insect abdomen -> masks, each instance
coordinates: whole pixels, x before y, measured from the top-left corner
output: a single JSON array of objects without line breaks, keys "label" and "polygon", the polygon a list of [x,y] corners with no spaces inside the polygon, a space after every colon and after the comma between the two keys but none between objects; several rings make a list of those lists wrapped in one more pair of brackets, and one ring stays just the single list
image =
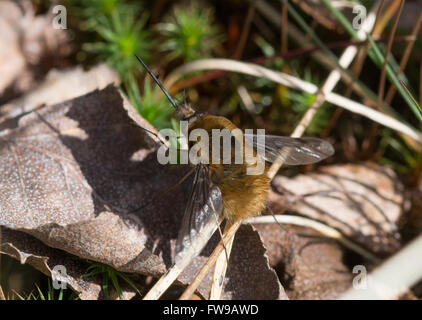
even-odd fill
[{"label": "insect abdomen", "polygon": [[[254,165],[244,163],[238,164],[234,163],[234,146],[232,145],[231,155],[232,163],[230,164],[213,163],[211,157],[209,166],[212,180],[221,190],[224,209],[225,218],[230,221],[242,220],[259,214],[264,210],[268,192],[270,180],[265,173],[254,175],[247,174],[247,168]],[[190,125],[189,129],[201,128],[207,131],[212,143],[212,129],[227,129],[231,131],[238,128],[233,123],[226,118],[206,115],[201,118]],[[224,158],[221,155],[220,159]]]}]

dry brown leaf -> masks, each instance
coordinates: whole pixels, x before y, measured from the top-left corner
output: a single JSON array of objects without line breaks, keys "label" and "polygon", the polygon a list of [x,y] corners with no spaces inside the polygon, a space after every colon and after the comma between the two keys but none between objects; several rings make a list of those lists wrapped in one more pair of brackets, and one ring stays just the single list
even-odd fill
[{"label": "dry brown leaf", "polygon": [[281,286],[276,273],[269,265],[267,254],[267,250],[261,240],[258,233],[252,225],[243,225],[236,234],[231,257],[227,272],[226,284],[224,289],[225,299],[284,299],[288,299],[283,287]]},{"label": "dry brown leaf", "polygon": [[[152,198],[178,181],[190,169],[185,166],[162,166],[157,162],[156,149],[159,145],[156,139],[140,127],[155,130],[142,119],[115,87],[108,87],[57,105],[39,107],[31,112],[9,119],[2,124],[3,129],[0,133],[0,186],[3,192],[0,196],[0,224],[11,229],[19,230],[34,236],[49,246],[63,250],[84,258],[108,264],[123,272],[132,272],[159,277],[172,263],[175,242],[191,185],[189,179],[173,191],[162,195],[155,201],[151,202]],[[269,268],[260,238],[251,231],[247,231],[251,240],[243,241],[247,246],[234,245],[233,257],[245,256],[249,259],[239,259],[229,277],[237,279],[244,276],[248,279],[229,289],[229,297],[277,298],[282,296],[282,289],[273,271]],[[253,290],[247,295],[251,284],[256,287],[262,282],[267,290]],[[255,260],[252,274],[248,274],[251,264],[250,257]],[[203,261],[204,256],[199,256],[196,261]],[[182,278],[179,283],[188,284]]]},{"label": "dry brown leaf", "polygon": [[30,88],[35,78],[41,76],[45,71],[44,67],[49,68],[55,64],[59,64],[62,57],[70,53],[68,44],[69,37],[66,30],[60,30],[52,28],[52,14],[36,16],[31,2],[27,0],[17,2],[15,1],[0,1],[0,28],[2,31],[0,34],[0,75],[0,100],[4,101],[7,97],[1,97],[9,88],[12,96],[17,94]]},{"label": "dry brown leaf", "polygon": [[411,208],[408,215],[406,217],[405,226],[406,230],[403,232],[410,238],[416,238],[422,231],[422,176],[421,176],[416,187],[411,190]]},{"label": "dry brown leaf", "polygon": [[0,106],[0,123],[11,117],[15,117],[26,112],[29,112],[43,104],[50,105],[56,104],[65,101],[84,95],[96,89],[102,89],[113,82],[117,87],[121,81],[115,71],[103,64],[99,64],[88,71],[84,71],[80,66],[67,70],[51,70],[47,75],[44,81],[35,88],[25,93],[23,97],[13,100],[4,105]]},{"label": "dry brown leaf", "polygon": [[277,272],[282,284],[285,289],[287,294],[290,299],[336,299],[351,286],[353,277],[352,271],[344,264],[345,257],[342,248],[332,240],[323,237],[313,230],[306,228],[286,226],[284,231],[276,224],[258,224],[256,227],[265,245],[268,249],[270,264]]},{"label": "dry brown leaf", "polygon": [[[57,105],[42,107],[33,112],[5,122],[0,141],[0,185],[3,192],[0,197],[0,224],[12,229],[19,229],[35,236],[50,246],[62,249],[88,259],[110,264],[120,270],[158,276],[165,270],[162,261],[146,247],[148,238],[142,225],[125,213],[130,206],[140,205],[138,200],[144,192],[147,185],[140,175],[147,170],[146,160],[155,146],[155,142],[127,116],[123,98],[116,88],[109,87],[102,91],[96,91],[86,96]],[[112,212],[114,207],[121,208],[121,212]]]},{"label": "dry brown leaf", "polygon": [[[87,269],[89,264],[78,258],[56,249],[50,248],[38,240],[31,236],[22,232],[0,227],[1,234],[3,238],[0,244],[0,253],[6,254],[16,259],[23,264],[28,264],[55,280],[59,281],[59,284],[66,283],[66,289],[73,289],[82,300],[89,300],[102,299],[106,298],[101,290],[103,280],[100,275],[94,276],[88,276],[89,271]],[[121,282],[120,285],[124,299],[128,300],[134,297],[137,293],[134,289],[125,282]],[[115,289],[110,285],[109,292],[109,299],[114,300],[120,299]],[[60,270],[62,269],[55,269],[55,267],[65,268],[65,275]]]},{"label": "dry brown leaf", "polygon": [[317,172],[290,178],[278,175],[273,182],[273,189],[270,193],[269,200],[274,212],[281,211],[286,208],[325,223],[337,229],[374,252],[383,253],[390,253],[398,248],[400,244],[400,235],[397,229],[397,223],[408,205],[405,195],[404,187],[392,169],[369,163],[365,164],[357,164],[335,165],[323,167]]},{"label": "dry brown leaf", "polygon": [[[262,243],[258,233],[251,225],[242,225],[236,233],[226,275],[223,299],[230,300],[261,300],[288,299],[279,281],[275,272],[269,265],[266,253],[266,249]],[[216,234],[201,254],[185,270],[179,278],[179,281],[183,283],[190,283],[206,261],[219,239],[219,235]],[[213,271],[213,267],[204,279],[198,289],[202,296],[207,298],[209,295]]]},{"label": "dry brown leaf", "polygon": [[0,28],[2,31],[0,34],[0,72],[2,75],[0,78],[0,97],[4,92],[24,71],[26,64],[25,58],[20,49],[19,42],[19,34],[18,29],[16,26],[23,18],[23,13],[17,4],[10,1],[2,1],[0,4]]},{"label": "dry brown leaf", "polygon": [[23,264],[27,263],[48,276],[55,277],[54,268],[58,265],[65,266],[67,277],[59,274],[57,280],[65,280],[70,287],[77,293],[81,299],[96,299],[100,296],[101,286],[101,279],[94,277],[82,277],[80,276],[87,273],[87,264],[77,260],[65,253],[48,247],[33,237],[22,232],[12,230],[0,227],[2,239],[0,247],[0,252],[15,258]]}]

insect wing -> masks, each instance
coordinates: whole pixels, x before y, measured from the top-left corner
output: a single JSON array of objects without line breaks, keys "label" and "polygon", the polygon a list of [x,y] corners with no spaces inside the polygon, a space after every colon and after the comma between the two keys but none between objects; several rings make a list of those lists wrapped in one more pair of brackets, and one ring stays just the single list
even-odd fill
[{"label": "insect wing", "polygon": [[176,257],[188,247],[189,247],[196,237],[207,223],[212,219],[217,223],[218,219],[222,212],[223,208],[221,192],[219,188],[212,183],[208,167],[200,164],[196,166],[194,179],[190,195],[183,219],[181,229],[180,229],[176,245]]},{"label": "insect wing", "polygon": [[283,136],[267,135],[259,136],[255,134],[245,134],[246,142],[252,142],[253,147],[257,150],[258,154],[267,162],[274,162],[279,156],[283,159],[285,164],[290,165],[302,165],[315,163],[324,159],[334,154],[334,149],[330,143],[324,140],[317,138],[295,138]]}]

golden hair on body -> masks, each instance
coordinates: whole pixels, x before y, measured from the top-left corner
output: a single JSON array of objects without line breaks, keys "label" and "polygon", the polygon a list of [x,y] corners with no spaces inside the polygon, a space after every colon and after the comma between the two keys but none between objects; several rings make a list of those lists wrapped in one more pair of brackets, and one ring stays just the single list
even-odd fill
[{"label": "golden hair on body", "polygon": [[[269,135],[265,135],[263,142],[253,134],[238,136],[234,133],[231,138],[231,160],[229,164],[214,162],[210,154],[207,164],[202,163],[194,165],[194,178],[189,199],[185,211],[176,245],[176,255],[180,254],[184,249],[192,244],[195,238],[201,231],[204,225],[212,219],[214,220],[222,215],[230,223],[252,217],[261,213],[266,208],[266,201],[271,181],[267,175],[268,164],[282,157],[284,163],[288,165],[300,165],[314,163],[324,159],[333,154],[334,150],[330,143],[317,138],[297,138]],[[211,115],[197,112],[189,103],[176,104],[160,82],[139,57],[136,56],[140,62],[162,90],[177,111],[179,119],[189,121],[188,133],[196,129],[204,129],[211,138],[210,145],[214,145],[212,139],[214,129],[222,130],[227,129],[230,133],[239,130],[231,121],[224,117]],[[242,145],[243,162],[235,163],[236,145],[235,140]],[[257,166],[258,161],[265,162],[262,172],[255,174],[249,174],[248,169],[252,169]],[[253,155],[257,162],[246,161],[246,153]],[[246,143],[246,136],[252,138],[252,144]],[[224,158],[220,154],[220,159]],[[192,147],[193,143],[188,146]]]}]

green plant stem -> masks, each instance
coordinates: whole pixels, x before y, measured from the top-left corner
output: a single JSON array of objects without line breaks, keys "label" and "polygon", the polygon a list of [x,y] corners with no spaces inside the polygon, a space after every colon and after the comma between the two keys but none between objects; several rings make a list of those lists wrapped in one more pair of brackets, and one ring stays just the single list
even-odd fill
[{"label": "green plant stem", "polygon": [[[315,44],[319,46],[324,53],[334,62],[337,67],[348,79],[350,81],[360,87],[363,93],[371,100],[375,103],[377,103],[378,97],[373,91],[353,75],[350,71],[346,69],[341,66],[337,57],[320,39],[312,29],[308,26],[306,22],[294,8],[287,0],[279,0],[286,6],[290,14],[303,30],[306,33],[311,37]],[[410,124],[390,106],[384,102],[383,102],[381,106],[385,111],[407,125]],[[356,39],[363,40],[359,38],[356,33]]]},{"label": "green plant stem", "polygon": [[[387,63],[386,68],[387,75],[388,79],[392,82],[408,105],[416,116],[418,120],[422,122],[422,115],[420,114],[417,106],[401,85],[399,80],[397,76],[394,72],[389,63]],[[322,1],[330,11],[338,20],[346,30],[354,39],[359,40],[357,33],[353,28],[348,20],[344,16],[341,12],[334,7],[329,0],[322,0]],[[367,38],[371,45],[373,51],[368,51],[368,55],[374,63],[378,66],[382,66],[384,62],[384,58],[379,48],[375,42],[370,35],[366,33]],[[286,0],[279,0],[284,2]]]}]

